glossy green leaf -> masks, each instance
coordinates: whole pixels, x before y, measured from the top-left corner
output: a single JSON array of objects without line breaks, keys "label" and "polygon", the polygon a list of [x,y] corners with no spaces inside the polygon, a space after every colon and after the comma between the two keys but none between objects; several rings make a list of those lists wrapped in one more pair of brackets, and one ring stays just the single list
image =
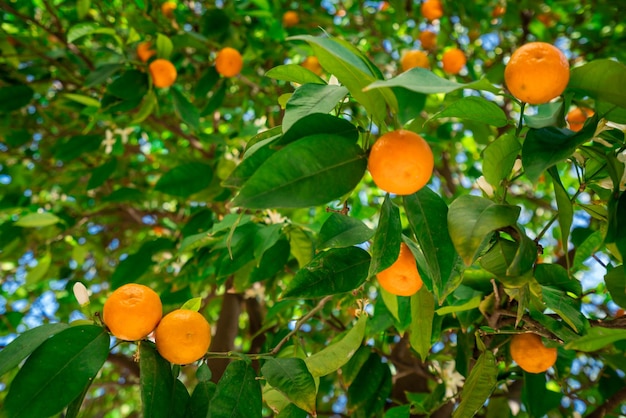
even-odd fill
[{"label": "glossy green leaf", "polygon": [[251,364],[245,361],[233,361],[227,366],[226,370],[217,385],[217,388],[210,404],[208,418],[260,418],[262,415],[262,403],[260,382],[256,379],[256,373]]},{"label": "glossy green leaf", "polygon": [[87,15],[91,6],[91,0],[77,0],[76,6],[77,14],[78,18],[81,20]]},{"label": "glossy green leaf", "polygon": [[608,328],[597,326],[589,328],[585,335],[575,340],[568,342],[565,346],[566,349],[586,352],[593,352],[602,349],[608,345],[618,341],[625,340],[626,338],[626,329]]},{"label": "glossy green leaf", "polygon": [[244,158],[231,173],[221,184],[225,187],[242,187],[245,183],[268,158],[278,151],[273,147],[279,138],[280,137],[272,137],[264,144],[252,153],[244,155]]},{"label": "glossy green leaf", "polygon": [[33,328],[22,333],[10,343],[0,351],[0,377],[17,366],[37,348],[50,337],[66,329],[69,325],[62,323],[50,323]]},{"label": "glossy green leaf", "polygon": [[338,213],[332,213],[323,224],[320,230],[318,237],[317,248],[321,249],[343,247],[347,247],[360,244],[369,240],[374,235],[374,231],[368,227],[359,219]]},{"label": "glossy green leaf", "polygon": [[177,87],[170,89],[174,106],[176,113],[182,121],[188,125],[192,130],[197,131],[200,126],[200,113],[198,110]]},{"label": "glossy green leaf", "polygon": [[79,23],[69,28],[67,32],[67,43],[74,43],[78,39],[85,36],[95,33],[101,27],[97,23],[83,22],[84,23]]},{"label": "glossy green leaf", "polygon": [[356,126],[347,120],[325,113],[312,113],[301,118],[292,125],[276,143],[281,145],[291,143],[298,139],[315,134],[331,134],[343,136],[355,142],[359,139],[359,133]]},{"label": "glossy green leaf", "polygon": [[402,228],[399,209],[391,200],[389,194],[387,194],[381,206],[378,224],[370,250],[372,255],[372,259],[369,268],[368,277],[372,277],[391,266],[398,258],[402,239]]},{"label": "glossy green leaf", "polygon": [[569,276],[567,271],[560,264],[540,263],[535,266],[534,275],[539,284],[543,286],[551,286],[573,294],[580,297],[582,293],[582,285],[578,280]]},{"label": "glossy green leaf", "polygon": [[568,193],[562,183],[558,172],[554,166],[547,170],[552,178],[558,212],[558,217],[561,234],[561,240],[563,248],[568,248],[569,237],[574,215],[574,209]]},{"label": "glossy green leaf", "polygon": [[84,105],[93,107],[98,108],[100,107],[100,101],[96,98],[80,94],[66,93],[62,97]]},{"label": "glossy green leaf", "polygon": [[563,126],[563,111],[564,102],[561,101],[548,103],[537,106],[537,113],[532,115],[524,115],[524,121],[528,127],[538,129],[550,126]]},{"label": "glossy green leaf", "polygon": [[171,195],[185,197],[201,191],[210,185],[213,175],[213,171],[211,166],[207,164],[198,162],[191,162],[176,166],[162,176],[155,185],[155,190],[163,192]]},{"label": "glossy green leaf", "polygon": [[107,161],[93,170],[90,178],[87,185],[87,190],[91,190],[96,188],[102,185],[105,181],[109,179],[114,172],[117,167],[117,160],[114,156]]},{"label": "glossy green leaf", "polygon": [[158,353],[154,344],[146,342],[142,342],[139,347],[140,351],[140,374],[141,396],[144,416],[157,418],[164,417],[169,417],[173,412],[173,402],[175,387],[175,380],[172,373],[170,363],[166,360]]},{"label": "glossy green leaf", "polygon": [[148,92],[149,86],[147,73],[137,70],[128,70],[116,79],[108,86],[107,91],[110,94],[118,98],[126,100],[132,100],[141,99]]},{"label": "glossy green leaf", "polygon": [[443,110],[433,115],[431,119],[437,119],[451,117],[467,120],[471,120],[483,123],[497,127],[502,127],[508,124],[508,119],[501,108],[493,102],[482,97],[468,96],[453,102]]},{"label": "glossy green leaf", "polygon": [[35,284],[45,277],[50,267],[52,259],[49,251],[46,251],[42,256],[37,259],[37,265],[28,270],[26,277],[26,284],[31,285]]},{"label": "glossy green leaf", "polygon": [[306,418],[309,416],[306,411],[302,410],[293,403],[289,403],[288,405],[284,407],[276,417],[277,418]]},{"label": "glossy green leaf", "polygon": [[62,221],[60,218],[53,214],[48,212],[40,212],[36,213],[30,213],[23,216],[18,219],[15,223],[16,226],[27,228],[36,228],[48,226],[56,224]]},{"label": "glossy green leaf", "polygon": [[54,151],[54,155],[56,158],[65,162],[70,161],[80,156],[85,153],[92,152],[98,150],[104,138],[100,135],[80,135],[72,137],[66,141],[55,145]]},{"label": "glossy green leaf", "polygon": [[423,286],[418,292],[411,297],[411,314],[412,320],[409,329],[409,341],[411,346],[417,353],[422,360],[425,361],[430,351],[435,310],[435,300],[432,294]]},{"label": "glossy green leaf", "polygon": [[201,307],[202,303],[202,298],[198,297],[187,300],[179,309],[190,310],[198,312]]},{"label": "glossy green leaf", "polygon": [[426,104],[427,95],[419,93],[400,87],[392,87],[390,88],[398,103],[398,110],[397,117],[402,125],[406,124],[409,121],[418,118],[421,112],[424,108]]},{"label": "glossy green leaf", "polygon": [[6,396],[4,407],[8,418],[49,416],[57,414],[82,392],[84,388],[96,375],[108,357],[110,337],[103,327],[91,325],[82,325],[64,329],[49,338],[33,351],[13,380]]},{"label": "glossy green leaf", "polygon": [[315,353],[304,359],[307,367],[313,377],[322,377],[334,372],[344,366],[361,346],[365,334],[365,330],[368,318],[366,314],[362,314],[354,325],[340,340],[329,345],[320,351]]},{"label": "glossy green leaf", "polygon": [[423,254],[428,268],[427,274],[423,278],[425,284],[433,293],[436,299],[440,301],[445,295],[455,265],[458,260],[458,256],[451,239],[448,224],[448,207],[441,197],[429,188],[425,187],[412,195],[404,196],[403,201],[406,214],[411,228]]},{"label": "glossy green leaf", "polygon": [[367,279],[367,274],[370,262],[370,255],[364,250],[358,247],[347,247],[345,248],[335,248],[319,253],[306,265],[301,268],[287,286],[283,294],[283,298],[313,298],[347,292],[356,289]]},{"label": "glossy green leaf", "polygon": [[580,333],[586,328],[587,320],[580,311],[580,302],[570,297],[563,291],[558,288],[551,286],[541,286],[541,292],[542,298],[546,306],[555,312],[573,329],[579,333]]},{"label": "glossy green leaf", "polygon": [[508,226],[515,225],[520,213],[520,208],[516,206],[495,204],[490,200],[481,197],[470,195],[463,195],[453,201],[449,207],[448,216],[448,228],[455,248],[467,266],[471,265],[484,241],[494,231]]},{"label": "glossy green leaf", "polygon": [[438,309],[435,312],[437,315],[442,316],[447,314],[461,312],[474,309],[479,307],[482,300],[482,296],[478,295],[465,302],[457,305],[445,306]]},{"label": "glossy green leaf", "polygon": [[10,86],[0,87],[0,113],[7,113],[21,108],[27,105],[32,99],[35,92],[29,87],[25,85],[14,85]]},{"label": "glossy green leaf", "polygon": [[217,386],[215,383],[208,381],[200,381],[195,387],[190,399],[189,408],[189,413],[192,418],[205,418],[208,416],[208,412],[211,400],[215,393]]},{"label": "glossy green leaf", "polygon": [[452,418],[469,418],[474,416],[481,408],[496,387],[498,372],[495,355],[490,351],[484,351],[477,360],[465,382],[461,395],[461,401],[458,407],[454,412]]},{"label": "glossy green leaf", "polygon": [[316,416],[316,384],[304,361],[299,358],[276,358],[266,360],[261,369],[262,374],[270,385],[278,390],[282,393],[292,402],[300,408]]},{"label": "glossy green leaf", "polygon": [[606,240],[608,242],[614,242],[622,257],[622,259],[626,259],[626,192],[622,192],[616,202],[613,200],[615,204],[614,206],[610,204],[608,208],[614,207],[614,211],[609,209],[609,228],[612,228],[611,233],[607,233]]},{"label": "glossy green leaf", "polygon": [[98,67],[92,72],[88,74],[85,80],[85,88],[93,87],[103,83],[125,67],[121,64],[113,63],[115,64],[104,64]]},{"label": "glossy green leaf", "polygon": [[125,187],[121,187],[116,189],[108,195],[105,196],[101,199],[105,202],[120,202],[135,201],[139,201],[144,198],[145,195],[139,190],[135,188]]},{"label": "glossy green leaf", "polygon": [[203,74],[198,81],[194,89],[194,97],[198,99],[206,97],[211,90],[213,89],[220,78],[220,76],[217,72],[214,66],[212,66],[205,69]]},{"label": "glossy green leaf", "polygon": [[298,120],[308,115],[316,113],[327,113],[334,109],[337,104],[348,94],[348,90],[344,87],[335,85],[329,85],[313,84],[309,83],[298,87],[288,100],[286,104],[285,114],[283,120],[283,132],[287,132]]},{"label": "glossy green leaf", "polygon": [[486,180],[490,184],[495,188],[501,187],[502,180],[507,179],[511,173],[513,167],[522,147],[518,139],[513,134],[504,134],[488,145],[483,152],[483,173]]},{"label": "glossy green leaf", "polygon": [[19,147],[25,144],[32,140],[32,135],[25,129],[13,129],[12,131],[7,133],[5,137],[5,140],[8,145],[12,147]]},{"label": "glossy green leaf", "polygon": [[387,363],[382,362],[381,357],[377,354],[372,352],[359,370],[357,376],[348,388],[348,410],[352,411],[358,408],[361,411],[367,416],[375,416],[377,412],[382,410],[391,392],[392,387],[391,372]]},{"label": "glossy green leaf", "polygon": [[563,395],[561,392],[555,392],[546,388],[546,373],[530,373],[524,372],[524,385],[522,391],[522,402],[534,417],[543,417],[551,410],[560,406]]},{"label": "glossy green leaf", "polygon": [[334,135],[313,135],[301,139],[288,145],[269,157],[254,173],[243,186],[233,201],[233,205],[252,209],[284,207],[303,207],[320,205],[339,198],[353,189],[361,179],[365,171],[367,163],[361,148],[345,137]]},{"label": "glossy green leaf", "polygon": [[614,302],[624,309],[626,309],[626,276],[623,265],[621,265],[616,267],[609,270],[604,277],[607,288]]},{"label": "glossy green leaf", "polygon": [[576,270],[580,269],[583,265],[583,263],[598,251],[604,240],[602,231],[596,231],[588,235],[584,241],[577,246],[576,251],[572,265],[572,269]]},{"label": "glossy green leaf", "polygon": [[623,93],[626,89],[626,65],[611,59],[597,59],[579,67],[572,69],[567,89],[571,89],[581,96],[589,96],[601,101],[608,102],[623,108],[626,107],[626,98]]},{"label": "glossy green leaf", "polygon": [[265,76],[273,79],[303,84],[311,83],[316,84],[326,84],[326,82],[317,75],[311,71],[298,64],[287,64],[274,67],[265,73]]},{"label": "glossy green leaf", "polygon": [[158,58],[166,59],[170,59],[171,53],[172,55],[173,45],[171,39],[167,36],[160,33],[157,33],[156,45],[157,53]]}]

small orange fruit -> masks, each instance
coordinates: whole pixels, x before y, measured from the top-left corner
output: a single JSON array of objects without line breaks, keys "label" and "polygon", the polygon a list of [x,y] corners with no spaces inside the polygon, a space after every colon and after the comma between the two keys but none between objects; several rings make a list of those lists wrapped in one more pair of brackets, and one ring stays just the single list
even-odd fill
[{"label": "small orange fruit", "polygon": [[148,287],[143,285],[131,283],[122,286],[116,289],[107,299],[103,307],[103,320],[106,325],[114,336],[121,340],[134,341],[142,339],[153,331],[161,319],[162,315],[162,304],[158,294]]},{"label": "small orange fruit", "polygon": [[441,18],[443,15],[443,8],[440,0],[425,0],[421,6],[421,13],[423,17],[431,21]]},{"label": "small orange fruit", "polygon": [[496,5],[493,9],[492,12],[492,16],[493,18],[497,18],[504,15],[506,13],[506,9],[504,6],[500,5]]},{"label": "small orange fruit", "polygon": [[218,52],[215,62],[216,71],[225,77],[231,77],[235,76],[239,74],[243,67],[243,59],[240,53],[236,49],[229,47],[225,47]]},{"label": "small orange fruit", "polygon": [[537,15],[537,19],[546,27],[551,27],[554,25],[555,21],[554,17],[552,13],[541,13]]},{"label": "small orange fruit", "polygon": [[155,331],[155,338],[156,348],[162,357],[174,364],[189,364],[196,361],[205,355],[210,345],[211,339],[211,332],[209,324],[202,314],[196,311],[184,309],[179,309],[171,312],[163,317]]},{"label": "small orange fruit", "polygon": [[152,45],[151,42],[145,41],[147,42],[142,42],[138,44],[136,51],[138,58],[143,62],[147,62],[150,58],[156,54],[156,50],[152,49]]},{"label": "small orange fruit", "polygon": [[176,69],[172,63],[168,60],[164,59],[156,59],[150,63],[149,67],[149,71],[151,75],[154,86],[158,88],[163,88],[171,86],[175,81],[177,77],[177,73]]},{"label": "small orange fruit", "polygon": [[395,295],[402,296],[411,296],[420,290],[423,284],[421,277],[417,269],[417,265],[415,259],[408,246],[403,241],[400,246],[400,251],[397,260],[388,268],[377,274],[377,279],[382,288]]},{"label": "small orange fruit", "polygon": [[174,15],[174,11],[177,7],[177,6],[176,2],[172,1],[165,1],[161,6],[161,11],[164,16],[168,18],[172,18]]},{"label": "small orange fruit", "polygon": [[314,73],[319,76],[323,73],[323,70],[321,66],[317,57],[313,56],[309,56],[301,63],[302,67],[306,68]]},{"label": "small orange fruit", "polygon": [[422,48],[429,50],[436,48],[437,34],[431,31],[427,30],[420,32],[419,38]]},{"label": "small orange fruit", "polygon": [[300,21],[300,20],[299,16],[297,12],[292,10],[289,10],[284,13],[282,17],[282,23],[284,27],[289,28],[297,25]]},{"label": "small orange fruit", "polygon": [[545,347],[539,335],[531,333],[514,334],[509,346],[511,357],[524,371],[531,373],[543,373],[555,364],[557,357],[557,349]]},{"label": "small orange fruit", "polygon": [[385,134],[378,139],[371,148],[368,160],[368,168],[375,184],[382,190],[399,195],[408,195],[414,193],[426,185],[431,178],[434,167],[434,157],[431,149],[427,142],[419,135],[411,131],[405,130],[397,130]]},{"label": "small orange fruit", "polygon": [[560,50],[551,44],[543,42],[530,42],[515,50],[505,68],[504,75],[506,85],[511,94],[519,100],[533,105],[546,103],[562,94],[568,83],[570,75],[568,60]]},{"label": "small orange fruit", "polygon": [[443,53],[442,58],[442,63],[443,69],[446,73],[451,74],[458,74],[463,68],[466,64],[467,60],[464,53],[458,48],[454,47],[447,50]]},{"label": "small orange fruit", "polygon": [[401,60],[401,65],[403,72],[415,67],[429,68],[430,64],[427,56],[424,52],[417,50],[412,50],[405,53]]},{"label": "small orange fruit", "polygon": [[569,129],[575,132],[580,131],[583,127],[586,119],[594,115],[596,113],[592,110],[587,108],[582,107],[578,107],[569,111],[566,117],[567,121],[569,125]]}]

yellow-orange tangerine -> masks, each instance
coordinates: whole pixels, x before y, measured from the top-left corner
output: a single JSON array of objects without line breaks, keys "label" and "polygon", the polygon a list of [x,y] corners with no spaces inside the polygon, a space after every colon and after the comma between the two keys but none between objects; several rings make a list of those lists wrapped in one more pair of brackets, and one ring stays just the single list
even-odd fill
[{"label": "yellow-orange tangerine", "polygon": [[162,304],[158,294],[148,287],[140,284],[131,283],[122,286],[112,292],[105,302],[103,309],[103,321],[114,336],[122,340],[131,341],[141,340],[153,331],[161,319],[162,315]]},{"label": "yellow-orange tangerine", "polygon": [[420,290],[423,284],[421,277],[418,271],[416,261],[407,244],[402,242],[400,246],[400,251],[397,260],[388,268],[377,274],[377,279],[380,285],[391,294],[402,296],[411,296]]},{"label": "yellow-orange tangerine", "polygon": [[203,315],[196,311],[183,309],[179,309],[169,313],[163,317],[155,331],[155,343],[158,351],[162,357],[174,364],[189,364],[196,361],[205,355],[210,345],[211,339],[211,334],[210,325]]}]

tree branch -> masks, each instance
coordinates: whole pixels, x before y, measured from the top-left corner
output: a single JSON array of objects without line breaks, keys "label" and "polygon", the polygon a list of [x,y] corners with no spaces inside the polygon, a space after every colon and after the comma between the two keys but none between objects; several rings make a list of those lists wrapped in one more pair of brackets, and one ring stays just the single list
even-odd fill
[{"label": "tree branch", "polygon": [[612,411],[626,401],[626,387],[622,387],[621,389],[608,398],[606,402],[593,411],[587,418],[603,418]]}]

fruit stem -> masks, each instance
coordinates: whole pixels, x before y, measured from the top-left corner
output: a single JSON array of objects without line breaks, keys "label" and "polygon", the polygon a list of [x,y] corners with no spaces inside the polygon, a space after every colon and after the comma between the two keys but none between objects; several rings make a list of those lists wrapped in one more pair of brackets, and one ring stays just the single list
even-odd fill
[{"label": "fruit stem", "polygon": [[518,139],[521,132],[523,125],[523,120],[524,112],[526,104],[525,102],[521,102],[521,104],[520,115],[518,124],[515,135]]}]

